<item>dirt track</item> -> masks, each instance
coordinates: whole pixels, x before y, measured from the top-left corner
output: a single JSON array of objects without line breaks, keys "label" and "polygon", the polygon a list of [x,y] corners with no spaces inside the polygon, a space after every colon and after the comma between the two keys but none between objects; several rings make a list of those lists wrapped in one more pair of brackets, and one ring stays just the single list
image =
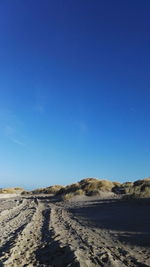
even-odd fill
[{"label": "dirt track", "polygon": [[[59,202],[55,202],[50,198],[24,198],[1,200],[0,205],[1,218],[0,223],[0,266],[57,266],[61,267],[66,266],[117,266],[121,267],[128,266],[150,266],[150,235],[149,228],[150,222],[149,217],[150,205],[144,204],[136,206],[136,204],[129,205],[116,200],[80,201],[68,203]],[[133,214],[138,207],[139,220],[135,226],[136,214]],[[124,221],[127,216],[126,212],[128,212],[128,218]],[[144,217],[141,219],[142,213]]]}]

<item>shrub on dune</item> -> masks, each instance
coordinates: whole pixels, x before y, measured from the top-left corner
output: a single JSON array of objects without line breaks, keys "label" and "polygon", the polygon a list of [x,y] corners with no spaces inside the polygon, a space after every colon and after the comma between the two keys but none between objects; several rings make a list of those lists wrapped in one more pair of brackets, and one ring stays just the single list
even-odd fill
[{"label": "shrub on dune", "polygon": [[62,200],[65,201],[69,200],[77,196],[79,196],[84,195],[84,191],[81,189],[79,189],[73,192],[62,194],[61,197]]},{"label": "shrub on dune", "polygon": [[128,194],[128,198],[149,198],[150,196],[150,179],[148,178],[142,180],[138,180],[133,183],[132,184],[125,193]]},{"label": "shrub on dune", "polygon": [[82,190],[84,190],[86,194],[90,194],[88,193],[91,192],[95,190],[99,190],[104,192],[108,192],[112,191],[112,189],[114,186],[113,182],[105,180],[92,179],[90,178],[91,179],[84,180],[84,182],[81,181],[80,185],[81,185]]}]

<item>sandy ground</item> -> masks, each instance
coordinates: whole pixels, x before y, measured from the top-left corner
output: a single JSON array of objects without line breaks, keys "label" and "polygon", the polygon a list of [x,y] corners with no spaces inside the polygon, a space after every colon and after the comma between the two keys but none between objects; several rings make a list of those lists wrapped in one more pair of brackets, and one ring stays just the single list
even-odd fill
[{"label": "sandy ground", "polygon": [[105,267],[117,266],[121,267],[128,266],[138,266],[142,267],[150,266],[150,200],[138,202],[129,202],[116,199],[99,199],[89,198],[71,201],[72,202],[60,202],[48,197],[30,197],[26,198],[16,197],[18,198],[4,199],[0,199],[0,266],[10,266],[15,267],[24,266],[53,266],[57,267],[74,266],[88,267],[97,266],[107,266]]},{"label": "sandy ground", "polygon": [[0,194],[0,199],[9,198],[13,198],[18,196],[18,194]]}]

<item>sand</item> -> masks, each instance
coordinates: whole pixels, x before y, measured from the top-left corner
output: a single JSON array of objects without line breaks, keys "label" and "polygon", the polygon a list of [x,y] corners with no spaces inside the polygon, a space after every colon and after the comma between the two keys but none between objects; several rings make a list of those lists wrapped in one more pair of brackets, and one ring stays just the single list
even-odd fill
[{"label": "sand", "polygon": [[15,193],[17,194],[13,193],[15,194],[9,194],[5,193],[7,194],[0,194],[0,199],[11,198],[17,197],[19,194]]},{"label": "sand", "polygon": [[0,266],[53,266],[57,267],[72,266],[90,267],[95,266],[117,267],[126,266],[150,266],[150,200],[139,201],[122,201],[121,199],[109,198],[82,198],[67,202],[58,201],[52,197],[30,196],[32,197],[17,197],[0,200]]}]

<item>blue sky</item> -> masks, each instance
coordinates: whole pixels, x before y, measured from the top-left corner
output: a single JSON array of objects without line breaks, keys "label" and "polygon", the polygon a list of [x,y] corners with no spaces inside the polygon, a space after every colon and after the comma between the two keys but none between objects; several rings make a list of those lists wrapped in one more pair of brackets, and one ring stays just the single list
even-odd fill
[{"label": "blue sky", "polygon": [[25,1],[0,1],[0,182],[0,187],[7,186],[23,186],[27,188],[46,186],[53,184],[68,184],[86,177],[96,177],[119,181],[134,180],[150,176],[150,48],[150,1],[126,0],[88,1],[90,0],[62,1],[47,0]]}]

